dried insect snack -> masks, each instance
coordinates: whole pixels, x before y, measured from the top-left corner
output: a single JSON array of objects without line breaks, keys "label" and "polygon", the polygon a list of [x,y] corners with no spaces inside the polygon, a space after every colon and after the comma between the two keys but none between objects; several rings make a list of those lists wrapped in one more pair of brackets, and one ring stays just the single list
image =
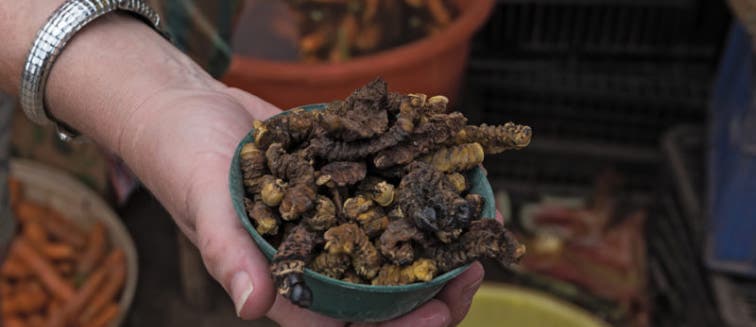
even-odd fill
[{"label": "dried insect snack", "polygon": [[417,240],[421,237],[421,233],[409,220],[403,219],[399,219],[391,222],[387,227],[383,234],[379,237],[378,247],[382,255],[390,262],[396,265],[407,265],[414,261],[415,255],[415,250],[412,241]]},{"label": "dried insect snack", "polygon": [[460,113],[457,112],[448,114],[433,114],[423,118],[414,128],[410,136],[411,141],[407,141],[381,151],[377,154],[373,160],[374,165],[380,169],[398,165],[410,164],[416,157],[430,152],[437,149],[459,132],[465,126],[467,119]]},{"label": "dried insect snack", "polygon": [[457,193],[454,187],[445,175],[431,166],[422,162],[413,162],[408,168],[408,172],[402,179],[397,190],[397,204],[408,218],[421,230],[429,232],[450,232],[467,227],[472,217],[470,207],[467,201]]},{"label": "dried insect snack", "polygon": [[373,201],[365,194],[358,194],[354,197],[346,200],[343,205],[343,213],[348,221],[356,221],[367,235],[372,238],[381,234],[385,230],[389,223],[389,219],[385,213],[382,207]]},{"label": "dried insect snack", "polygon": [[436,263],[431,259],[423,258],[415,261],[411,264],[403,267],[398,265],[387,264],[382,267],[377,277],[372,280],[372,285],[404,285],[419,282],[426,282],[431,280],[435,277],[438,270]]},{"label": "dried insect snack", "polygon": [[524,246],[519,244],[513,235],[498,222],[492,219],[482,219],[472,222],[469,230],[463,233],[456,242],[439,247],[426,249],[429,256],[437,263],[439,271],[445,272],[467,263],[471,262],[480,258],[486,258],[493,259],[506,266],[517,262],[525,252]]},{"label": "dried insect snack", "polygon": [[377,204],[383,207],[387,207],[393,204],[395,195],[395,186],[383,179],[375,177],[367,177],[358,185],[358,192],[365,195]]},{"label": "dried insect snack", "polygon": [[314,201],[316,197],[315,172],[311,164],[303,157],[287,153],[282,144],[278,143],[274,143],[266,150],[267,165],[273,175],[286,180],[290,184],[282,199],[279,207],[279,211],[283,219],[288,221],[296,219],[301,215],[311,209],[314,205]]},{"label": "dried insect snack", "polygon": [[467,178],[462,174],[458,172],[447,173],[447,177],[458,193],[462,193],[468,190],[469,184]]},{"label": "dried insect snack", "polygon": [[333,226],[337,223],[336,211],[336,207],[333,201],[327,197],[322,195],[318,195],[315,201],[315,208],[310,212],[304,214],[303,223],[307,225],[309,229],[316,231],[324,231]]},{"label": "dried insect snack", "polygon": [[530,126],[519,125],[509,122],[503,125],[497,126],[492,126],[485,124],[478,126],[466,126],[453,137],[452,144],[463,144],[475,142],[480,144],[483,147],[485,154],[496,154],[507,150],[524,148],[530,143],[532,135]]},{"label": "dried insect snack", "polygon": [[325,185],[329,183],[332,183],[337,186],[346,186],[355,184],[365,179],[366,173],[366,166],[364,162],[348,162],[338,161],[336,162],[332,162],[323,166],[319,172],[320,175],[317,179],[316,184],[321,185]]},{"label": "dried insect snack", "polygon": [[275,211],[266,205],[259,199],[254,201],[245,197],[244,202],[245,208],[249,217],[253,219],[257,230],[262,236],[267,234],[274,235],[278,233],[279,221],[280,220]]},{"label": "dried insect snack", "polygon": [[481,258],[492,258],[505,265],[515,263],[525,250],[504,227],[493,219],[481,219],[486,199],[469,191],[474,188],[466,174],[481,164],[486,155],[524,147],[530,142],[531,130],[527,126],[508,123],[499,126],[467,125],[467,120],[460,112],[448,112],[448,99],[442,96],[390,93],[382,80],[378,79],[355,91],[345,101],[334,101],[321,111],[295,110],[255,124],[255,141],[243,145],[239,154],[245,194],[244,207],[256,230],[278,248],[270,266],[278,292],[299,306],[308,307],[316,296],[304,282],[304,269],[308,267],[318,273],[348,282],[387,286],[429,281],[436,276]]},{"label": "dried insect snack", "polygon": [[456,172],[468,170],[482,163],[484,158],[484,151],[482,146],[478,143],[467,143],[460,145],[445,147],[438,150],[426,156],[419,159],[419,160],[427,163],[442,172]]},{"label": "dried insect snack", "polygon": [[345,253],[338,253],[322,252],[317,256],[309,266],[312,270],[332,278],[340,279],[351,266],[351,260],[349,255]]},{"label": "dried insect snack", "polygon": [[303,307],[307,307],[311,305],[313,297],[312,293],[309,288],[305,285],[304,278],[304,271],[306,263],[308,263],[313,254],[314,249],[322,240],[321,236],[309,231],[303,225],[296,225],[288,234],[279,247],[270,269],[279,294],[289,299],[295,304]]},{"label": "dried insect snack", "polygon": [[324,233],[325,244],[324,249],[330,253],[336,254],[341,253],[350,255],[352,260],[352,264],[358,276],[369,280],[373,278],[379,271],[381,264],[381,258],[379,253],[363,230],[357,225],[353,223],[347,223],[332,228]]}]

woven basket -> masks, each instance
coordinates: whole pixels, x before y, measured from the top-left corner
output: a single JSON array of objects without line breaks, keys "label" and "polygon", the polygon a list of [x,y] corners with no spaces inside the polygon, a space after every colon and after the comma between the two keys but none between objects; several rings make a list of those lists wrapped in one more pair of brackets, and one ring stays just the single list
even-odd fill
[{"label": "woven basket", "polygon": [[28,160],[12,160],[10,175],[24,185],[24,197],[30,201],[47,206],[59,212],[84,229],[89,229],[96,221],[101,221],[108,231],[111,245],[123,249],[126,257],[127,273],[125,284],[119,301],[120,313],[110,326],[120,326],[132,302],[137,282],[138,266],[136,250],[132,239],[127,230],[118,217],[112,210],[98,195],[82,184],[68,175],[58,170]]}]

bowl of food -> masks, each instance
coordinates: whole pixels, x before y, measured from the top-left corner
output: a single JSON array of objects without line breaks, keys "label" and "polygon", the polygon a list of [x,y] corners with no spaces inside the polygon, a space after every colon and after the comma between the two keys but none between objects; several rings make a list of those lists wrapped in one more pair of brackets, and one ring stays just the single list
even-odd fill
[{"label": "bowl of food", "polygon": [[119,326],[128,311],[134,296],[138,272],[136,251],[129,233],[118,217],[98,195],[73,178],[60,171],[31,161],[15,160],[11,162],[11,202],[18,227],[5,260],[0,271],[0,287],[4,321],[10,326],[14,323],[19,326],[49,325],[54,326]]},{"label": "bowl of food", "polygon": [[357,91],[344,101],[303,106],[258,123],[239,144],[232,160],[229,179],[232,201],[241,222],[271,262],[271,273],[280,294],[297,304],[328,316],[347,321],[382,321],[403,315],[429,300],[450,280],[464,271],[470,262],[482,257],[494,258],[504,264],[513,264],[525,250],[495,219],[494,194],[480,166],[484,154],[525,147],[531,138],[528,126],[510,124],[499,126],[468,126],[460,113],[446,113],[446,97],[387,93],[385,81],[377,80]]}]

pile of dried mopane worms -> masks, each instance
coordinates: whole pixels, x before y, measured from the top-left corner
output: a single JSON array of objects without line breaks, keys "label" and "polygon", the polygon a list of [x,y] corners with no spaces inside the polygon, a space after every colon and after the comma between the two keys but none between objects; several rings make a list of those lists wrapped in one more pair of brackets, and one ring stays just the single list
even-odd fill
[{"label": "pile of dried mopane worms", "polygon": [[246,211],[257,231],[278,248],[272,263],[271,272],[279,292],[296,304],[305,307],[312,304],[313,295],[302,278],[305,267],[332,278],[375,285],[400,285],[431,280],[438,275],[481,258],[490,258],[507,265],[515,262],[525,251],[510,232],[494,219],[481,219],[484,201],[480,195],[469,192],[471,182],[465,173],[481,165],[485,155],[528,146],[531,138],[531,128],[509,122],[501,126],[469,125],[460,112],[447,112],[448,98],[441,96],[389,93],[385,82],[378,79],[356,91],[345,100],[332,102],[323,110],[296,109],[263,122],[254,122],[254,141],[243,145],[239,154],[245,192]]}]

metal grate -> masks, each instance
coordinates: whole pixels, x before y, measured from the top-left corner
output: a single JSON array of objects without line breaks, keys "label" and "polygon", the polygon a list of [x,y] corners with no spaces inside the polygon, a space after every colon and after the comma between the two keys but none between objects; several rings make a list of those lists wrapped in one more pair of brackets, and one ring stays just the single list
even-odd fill
[{"label": "metal grate", "polygon": [[479,41],[474,49],[476,53],[482,53],[495,58],[504,57],[525,57],[542,56],[551,57],[574,56],[645,57],[677,59],[681,58],[693,58],[706,59],[716,54],[719,38],[727,27],[721,18],[727,16],[727,11],[721,3],[701,0],[659,0],[655,1],[615,0],[504,0],[499,1],[491,21],[479,36]]},{"label": "metal grate", "polygon": [[553,194],[586,197],[592,193],[592,186],[598,173],[610,168],[620,172],[624,178],[625,184],[624,190],[631,194],[649,194],[655,187],[654,176],[649,176],[647,172],[656,170],[656,163],[621,162],[579,154],[571,154],[557,153],[535,149],[524,149],[526,150],[508,152],[487,158],[485,163],[493,188],[499,190],[505,190],[517,197],[521,196],[525,198],[537,198],[545,194]]},{"label": "metal grate", "polygon": [[709,89],[729,17],[725,2],[700,0],[502,0],[497,2],[492,17],[475,39],[468,72],[464,107],[474,122],[499,123],[510,121],[530,125],[534,130],[534,139],[528,149],[494,163],[503,167],[493,175],[500,183],[529,192],[554,189],[574,193],[589,190],[600,167],[613,166],[631,182],[631,189],[646,192],[653,189],[661,158],[658,141],[667,129],[681,123],[701,123],[705,120]]},{"label": "metal grate", "polygon": [[533,126],[536,140],[543,138],[554,138],[588,142],[602,142],[628,146],[656,147],[661,134],[669,127],[681,123],[701,122],[705,117],[708,84],[711,74],[707,68],[696,65],[669,65],[661,66],[650,63],[639,63],[623,65],[597,63],[566,65],[544,62],[521,61],[505,62],[479,60],[471,63],[469,81],[484,99],[480,108],[481,121],[497,122],[512,120]]},{"label": "metal grate", "polygon": [[509,121],[530,125],[534,130],[534,140],[526,150],[495,157],[486,163],[494,181],[512,192],[536,193],[540,191],[574,194],[588,194],[596,174],[604,168],[612,167],[624,176],[629,190],[647,194],[656,188],[656,176],[661,158],[658,144],[662,134],[671,126],[682,123],[699,123],[705,119],[707,92],[708,70],[696,65],[669,65],[662,68],[652,63],[638,63],[633,65],[615,66],[609,63],[599,63],[566,65],[542,61],[484,62],[478,61],[471,64],[468,92],[475,100],[465,108],[475,108],[468,114],[474,122],[501,123]]},{"label": "metal grate", "polygon": [[655,326],[721,326],[722,322],[718,312],[711,286],[710,274],[703,264],[703,238],[704,232],[701,208],[698,204],[704,200],[704,145],[706,134],[702,128],[687,126],[681,126],[671,130],[663,139],[664,169],[661,174],[660,183],[656,197],[658,201],[648,221],[647,234],[651,281],[652,298],[654,305],[653,321]]},{"label": "metal grate", "polygon": [[701,258],[700,244],[695,243],[688,224],[689,217],[685,217],[676,205],[675,200],[671,196],[659,195],[662,203],[649,218],[648,230],[648,246],[650,265],[652,299],[654,308],[653,319],[655,326],[722,326],[711,291],[709,277],[703,265]]}]

